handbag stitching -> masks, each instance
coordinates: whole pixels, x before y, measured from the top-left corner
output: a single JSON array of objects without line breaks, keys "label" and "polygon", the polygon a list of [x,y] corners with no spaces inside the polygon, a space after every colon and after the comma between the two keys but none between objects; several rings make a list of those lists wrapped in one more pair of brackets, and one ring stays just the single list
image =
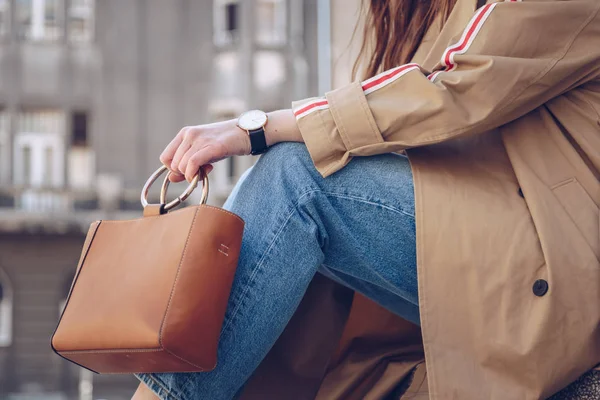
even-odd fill
[{"label": "handbag stitching", "polygon": [[204,372],[206,369],[195,364],[181,357],[176,354],[172,353],[172,352],[165,348],[163,348],[164,351],[173,356],[190,365],[198,369],[199,370],[194,372]]},{"label": "handbag stitching", "polygon": [[[168,214],[162,214],[163,215],[156,215],[146,216],[142,218],[138,218],[125,220],[117,220],[103,221],[103,223],[108,224],[119,224],[124,223],[139,222],[147,219],[158,218],[163,216]],[[167,213],[170,215],[178,213],[182,213],[190,210],[195,207],[191,206],[193,207],[187,207],[173,211],[169,213]]]},{"label": "handbag stitching", "polygon": [[221,208],[208,205],[201,205],[201,207],[210,208],[227,214],[231,215],[235,217],[242,222],[244,222],[244,220],[239,216],[238,215]]},{"label": "handbag stitching", "polygon": [[[234,213],[228,211],[221,208],[204,204],[202,205],[196,206],[195,205],[196,209],[200,207],[213,209],[217,211],[225,213],[233,216],[241,222],[245,222],[241,217]],[[105,221],[101,221],[105,224],[115,224],[131,222],[138,221],[145,219],[162,217],[163,215],[159,215],[147,216],[142,219],[117,220]],[[182,212],[188,209],[190,207],[186,207],[175,211],[170,212],[169,214],[177,213],[178,212]]]},{"label": "handbag stitching", "polygon": [[170,309],[171,302],[175,292],[182,264],[186,254],[189,242],[190,237],[196,222],[196,218],[198,213],[198,208],[195,209],[194,215],[187,237],[186,242],[184,246],[183,252],[180,260],[173,285],[169,298],[166,311],[160,326],[159,335],[159,343],[162,349],[168,353],[192,366],[201,370],[205,370],[203,368],[175,354],[170,351],[163,345],[162,340],[162,336],[166,320],[168,316]]},{"label": "handbag stitching", "polygon": [[70,300],[73,290],[83,268],[83,266],[88,254],[94,239],[99,229],[100,224],[104,221],[99,220],[95,222],[94,230],[92,235],[89,235],[90,239],[89,241],[84,242],[85,250],[82,254],[81,258],[76,271],[76,274],[73,280],[67,299],[60,316],[59,321],[55,329],[50,342],[52,350],[58,355],[62,358],[74,363],[79,366],[92,372],[97,373],[97,372],[78,363],[68,359],[61,354],[65,352],[59,352],[54,346],[53,340],[59,327]]},{"label": "handbag stitching", "polygon": [[154,352],[163,351],[163,348],[153,348],[151,349],[109,349],[87,350],[82,350],[62,351],[61,354],[78,354],[89,353],[97,354],[104,353],[119,353],[124,352],[122,353],[137,352]]},{"label": "handbag stitching", "polygon": [[[68,295],[67,294],[67,299],[69,299],[71,295],[75,285],[76,281],[80,274],[87,256],[100,225],[101,221],[95,221],[94,224],[94,230],[92,235],[88,239],[86,236],[86,240],[84,243],[85,251],[82,255],[76,269],[76,274],[70,287]],[[63,311],[66,309],[67,304],[66,302]]]}]

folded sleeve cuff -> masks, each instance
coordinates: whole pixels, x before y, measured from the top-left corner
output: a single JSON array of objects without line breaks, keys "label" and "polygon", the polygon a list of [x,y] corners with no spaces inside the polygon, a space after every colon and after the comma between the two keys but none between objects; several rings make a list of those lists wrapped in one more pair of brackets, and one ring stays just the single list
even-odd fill
[{"label": "folded sleeve cuff", "polygon": [[296,122],[315,166],[319,172],[323,177],[327,177],[345,166],[350,160],[347,150],[341,138],[338,133],[325,98],[310,98],[303,100],[292,102],[292,109],[296,118]]},{"label": "folded sleeve cuff", "polygon": [[351,152],[362,147],[385,142],[378,128],[373,115],[369,107],[361,82],[353,82],[353,83],[327,93],[326,98],[328,102],[330,111],[340,136],[341,136],[347,150]]},{"label": "folded sleeve cuff", "polygon": [[360,81],[351,84],[330,92],[324,97],[306,99],[292,103],[292,108],[300,131],[317,170],[325,177],[341,169],[350,161],[353,150],[367,145],[384,142],[366,100]]}]

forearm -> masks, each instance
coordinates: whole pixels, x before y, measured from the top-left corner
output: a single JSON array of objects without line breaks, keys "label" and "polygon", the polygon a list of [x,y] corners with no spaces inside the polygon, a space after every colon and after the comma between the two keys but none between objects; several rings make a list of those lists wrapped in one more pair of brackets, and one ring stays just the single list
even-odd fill
[{"label": "forearm", "polygon": [[268,147],[280,142],[288,141],[299,142],[304,142],[301,134],[296,122],[296,119],[291,109],[286,109],[284,110],[280,110],[268,113],[268,122],[265,128],[265,135]]},{"label": "forearm", "polygon": [[[250,154],[251,148],[248,133],[237,125],[237,118],[210,124],[184,127],[164,150],[160,157],[161,162],[171,170],[170,181],[177,182],[185,179],[191,182],[202,166],[207,174],[212,170],[211,164],[230,156]],[[268,146],[284,141],[304,142],[292,111],[288,109],[268,113],[268,122],[265,127],[265,136]]]}]

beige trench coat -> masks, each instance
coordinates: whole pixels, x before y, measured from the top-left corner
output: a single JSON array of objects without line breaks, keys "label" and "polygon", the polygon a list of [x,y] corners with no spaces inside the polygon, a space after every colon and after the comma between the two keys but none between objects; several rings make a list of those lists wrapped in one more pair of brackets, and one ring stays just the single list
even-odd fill
[{"label": "beige trench coat", "polygon": [[[375,374],[381,382],[396,376],[396,382],[412,370],[412,382],[422,380],[430,399],[538,399],[548,397],[600,362],[600,0],[535,0],[491,2],[477,9],[476,0],[459,0],[443,28],[434,25],[427,34],[412,63],[392,69],[370,79],[341,87],[323,96],[293,103],[297,122],[317,169],[325,178],[342,168],[354,157],[406,150],[412,164],[415,186],[417,229],[417,249],[422,337],[426,372],[419,351],[420,338],[413,328],[389,316],[390,324],[363,320],[368,337],[379,355],[371,357],[346,335],[338,346],[339,334],[347,319],[348,292],[342,288],[328,288],[340,301],[321,307],[340,317],[329,320],[301,308],[298,312],[307,320],[315,318],[312,331],[305,324],[291,325],[251,382],[248,391],[268,391],[270,365],[294,365],[299,371],[276,371],[280,375],[311,371],[303,376],[307,387],[314,384],[326,398],[380,398],[373,391],[359,395],[361,385],[378,386],[357,376],[374,376],[366,359],[403,358],[402,368]],[[391,356],[373,331],[397,335]],[[303,345],[294,329],[306,336],[304,352],[294,352]],[[356,383],[335,388],[332,381]],[[362,365],[361,371],[353,375],[352,365]],[[346,361],[341,371],[335,366],[342,358]],[[329,353],[337,347],[339,352],[330,360]],[[354,349],[354,364],[347,350]],[[406,344],[399,353],[398,341]],[[321,351],[306,352],[307,346]]]}]

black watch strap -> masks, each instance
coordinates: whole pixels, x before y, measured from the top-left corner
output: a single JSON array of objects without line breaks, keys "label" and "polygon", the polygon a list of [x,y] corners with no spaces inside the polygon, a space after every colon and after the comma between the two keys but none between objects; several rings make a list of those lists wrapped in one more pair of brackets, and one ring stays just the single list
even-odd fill
[{"label": "black watch strap", "polygon": [[262,126],[260,129],[248,131],[249,136],[251,144],[251,154],[256,155],[264,153],[268,147],[266,141],[264,128]]}]

